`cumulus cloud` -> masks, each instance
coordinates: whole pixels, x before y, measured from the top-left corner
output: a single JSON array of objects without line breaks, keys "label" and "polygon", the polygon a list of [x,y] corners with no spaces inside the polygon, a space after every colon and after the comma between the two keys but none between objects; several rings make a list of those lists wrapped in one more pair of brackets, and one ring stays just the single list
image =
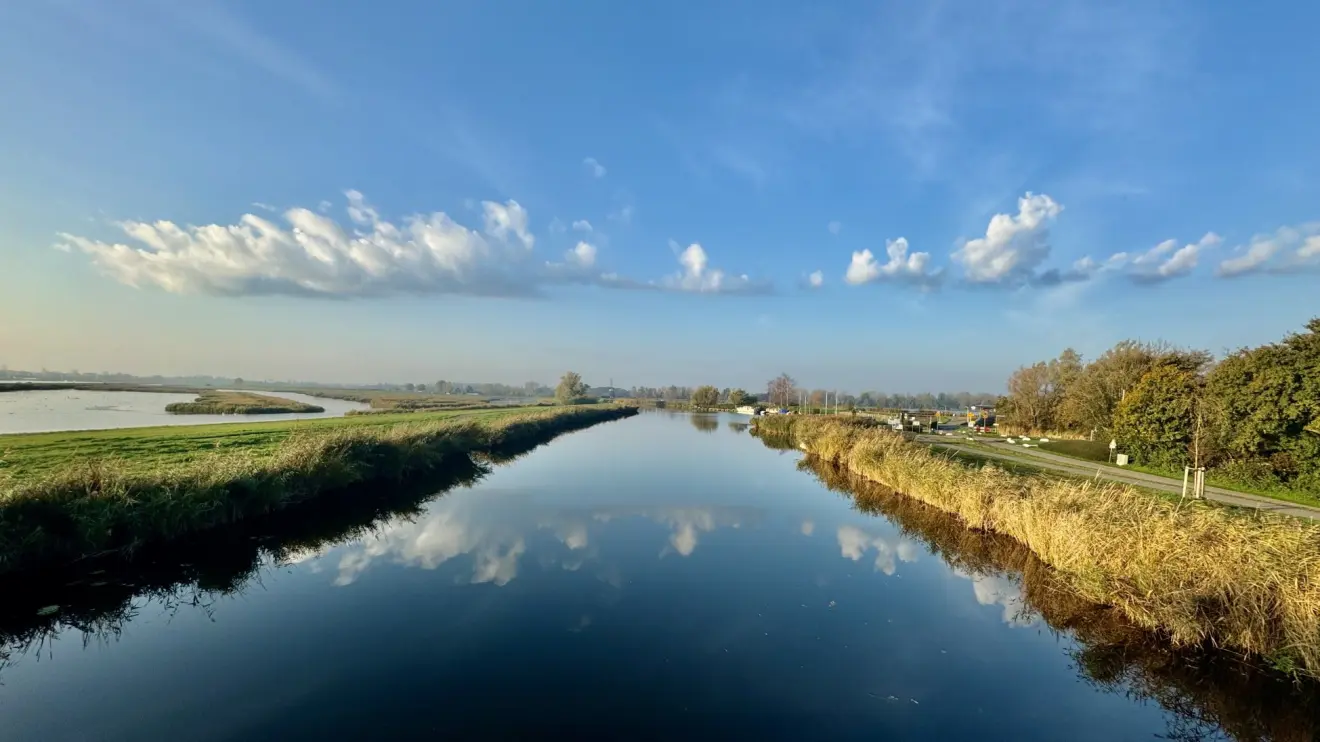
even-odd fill
[{"label": "cumulus cloud", "polygon": [[587,220],[577,220],[572,223],[572,227],[575,231],[579,231],[587,233],[591,233],[593,230],[592,224]]},{"label": "cumulus cloud", "polygon": [[1029,282],[1036,278],[1036,270],[1049,256],[1048,227],[1064,208],[1047,195],[1028,192],[1019,200],[1017,215],[997,214],[990,220],[985,236],[968,241],[952,255],[955,260],[963,266],[965,277],[969,282],[983,284],[1019,284]]},{"label": "cumulus cloud", "polygon": [[1320,269],[1320,222],[1293,227],[1281,227],[1273,235],[1263,234],[1254,236],[1248,245],[1237,247],[1234,257],[1223,260],[1218,266],[1216,272],[1219,277],[1230,278],[1261,272],[1281,274],[1305,272]]},{"label": "cumulus cloud", "polygon": [[132,287],[156,287],[174,293],[228,295],[276,294],[334,296],[376,296],[406,293],[454,293],[495,296],[531,295],[537,293],[539,284],[551,280],[528,258],[536,240],[528,229],[527,211],[516,201],[482,203],[483,231],[462,226],[443,212],[408,217],[400,227],[383,219],[359,192],[347,191],[349,229],[328,217],[301,207],[283,212],[284,225],[247,213],[234,225],[181,226],[165,220],[150,223],[129,221],[117,225],[134,244],[110,243],[62,233],[60,246],[81,250],[108,276]]},{"label": "cumulus cloud", "polygon": [[842,228],[842,223],[836,220],[837,221],[830,221],[827,225],[827,229],[831,235],[837,235],[841,232]]},{"label": "cumulus cloud", "polygon": [[[734,294],[765,293],[769,291],[769,285],[755,281],[745,274],[735,275],[727,274],[722,270],[710,267],[706,250],[698,243],[693,243],[678,253],[678,260],[682,268],[680,272],[663,278],[658,285],[662,288],[674,291],[700,293],[719,293]],[[678,251],[678,244],[671,241],[671,249]]]},{"label": "cumulus cloud", "polygon": [[888,259],[883,265],[879,263],[869,249],[853,253],[851,261],[844,278],[849,284],[858,285],[878,281],[890,281],[912,283],[930,287],[938,282],[940,273],[939,269],[929,269],[930,254],[925,252],[914,252],[909,254],[909,243],[904,237],[887,241],[886,248]]},{"label": "cumulus cloud", "polygon": [[579,241],[576,246],[567,253],[567,258],[569,262],[581,267],[590,267],[594,265],[596,258],[597,250],[595,246],[584,241]]},{"label": "cumulus cloud", "polygon": [[820,269],[809,274],[806,279],[807,286],[811,288],[821,288],[824,282],[823,273]]},{"label": "cumulus cloud", "polygon": [[583,166],[590,175],[595,178],[603,178],[607,173],[606,168],[598,161],[593,157],[586,157],[583,161]]},{"label": "cumulus cloud", "polygon": [[[1190,274],[1197,265],[1202,252],[1219,244],[1222,240],[1217,234],[1210,232],[1203,236],[1198,242],[1184,245],[1179,249],[1177,240],[1171,239],[1163,241],[1146,252],[1131,258],[1128,273],[1133,281],[1145,284],[1159,283]],[[1119,253],[1109,258],[1111,263],[1121,263],[1128,258],[1127,253]]]}]

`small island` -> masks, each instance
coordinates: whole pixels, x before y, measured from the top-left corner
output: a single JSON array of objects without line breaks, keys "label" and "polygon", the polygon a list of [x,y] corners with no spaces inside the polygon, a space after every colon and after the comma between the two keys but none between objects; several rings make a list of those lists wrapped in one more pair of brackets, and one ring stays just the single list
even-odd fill
[{"label": "small island", "polygon": [[274,414],[297,413],[320,413],[326,411],[321,407],[283,398],[244,392],[222,391],[203,391],[194,401],[168,404],[165,409],[170,414]]}]

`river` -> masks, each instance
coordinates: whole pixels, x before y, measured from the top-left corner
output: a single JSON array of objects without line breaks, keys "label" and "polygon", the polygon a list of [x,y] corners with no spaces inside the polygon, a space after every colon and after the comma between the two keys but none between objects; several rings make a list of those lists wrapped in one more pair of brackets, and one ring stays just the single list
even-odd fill
[{"label": "river", "polygon": [[1313,738],[1320,709],[1311,692],[1208,660],[1194,666],[1102,611],[1051,592],[1049,572],[1012,544],[967,531],[946,516],[828,469],[802,466],[799,451],[774,449],[748,433],[745,416],[676,414],[659,411],[569,434],[508,463],[449,471],[444,480],[321,502],[104,572],[94,569],[37,585],[1,584],[0,637],[8,657],[0,667],[0,738],[11,740],[259,740],[566,739],[1055,740]]},{"label": "river", "polygon": [[0,434],[77,430],[92,430],[169,425],[180,425],[308,419],[344,416],[349,410],[369,410],[368,404],[287,392],[256,392],[324,407],[325,412],[249,415],[168,414],[164,409],[169,403],[193,401],[197,395],[147,392],[107,391],[68,389],[57,390],[16,391],[0,393]]}]

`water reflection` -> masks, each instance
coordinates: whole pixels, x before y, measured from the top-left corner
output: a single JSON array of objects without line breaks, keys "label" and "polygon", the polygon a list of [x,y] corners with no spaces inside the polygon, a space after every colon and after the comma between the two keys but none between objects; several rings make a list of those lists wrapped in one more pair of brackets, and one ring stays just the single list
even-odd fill
[{"label": "water reflection", "polygon": [[[1133,626],[1115,612],[1077,598],[1029,550],[1010,538],[968,529],[955,517],[856,476],[830,463],[808,457],[799,466],[817,476],[826,486],[852,499],[857,509],[885,517],[898,525],[905,537],[924,544],[960,575],[970,580],[978,603],[1002,606],[1004,623],[1023,627],[1041,620],[1048,629],[1080,642],[1073,659],[1083,679],[1100,690],[1145,701],[1154,701],[1172,714],[1166,738],[1181,740],[1222,739],[1225,733],[1238,740],[1320,740],[1320,689],[1314,681],[1294,682],[1281,674],[1242,664],[1238,659],[1211,648],[1174,649],[1157,636]],[[859,559],[876,541],[861,532],[840,535],[840,546],[848,558]]]},{"label": "water reflection", "polygon": [[691,424],[694,428],[702,432],[709,433],[713,433],[719,429],[719,420],[717,416],[713,414],[703,413],[693,413],[688,416]]}]

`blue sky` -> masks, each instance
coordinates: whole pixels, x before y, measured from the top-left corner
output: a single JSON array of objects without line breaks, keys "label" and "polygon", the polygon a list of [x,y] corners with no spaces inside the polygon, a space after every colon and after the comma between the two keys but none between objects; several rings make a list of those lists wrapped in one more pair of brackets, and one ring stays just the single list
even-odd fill
[{"label": "blue sky", "polygon": [[1320,151],[1313,136],[1320,100],[1319,8],[1307,3],[1112,2],[724,3],[337,2],[57,2],[0,4],[0,364],[40,367],[334,380],[550,380],[571,367],[595,383],[761,385],[782,370],[809,386],[888,391],[999,389],[1012,368],[1073,345],[1088,357],[1129,336],[1220,350],[1277,339],[1320,312]]}]

